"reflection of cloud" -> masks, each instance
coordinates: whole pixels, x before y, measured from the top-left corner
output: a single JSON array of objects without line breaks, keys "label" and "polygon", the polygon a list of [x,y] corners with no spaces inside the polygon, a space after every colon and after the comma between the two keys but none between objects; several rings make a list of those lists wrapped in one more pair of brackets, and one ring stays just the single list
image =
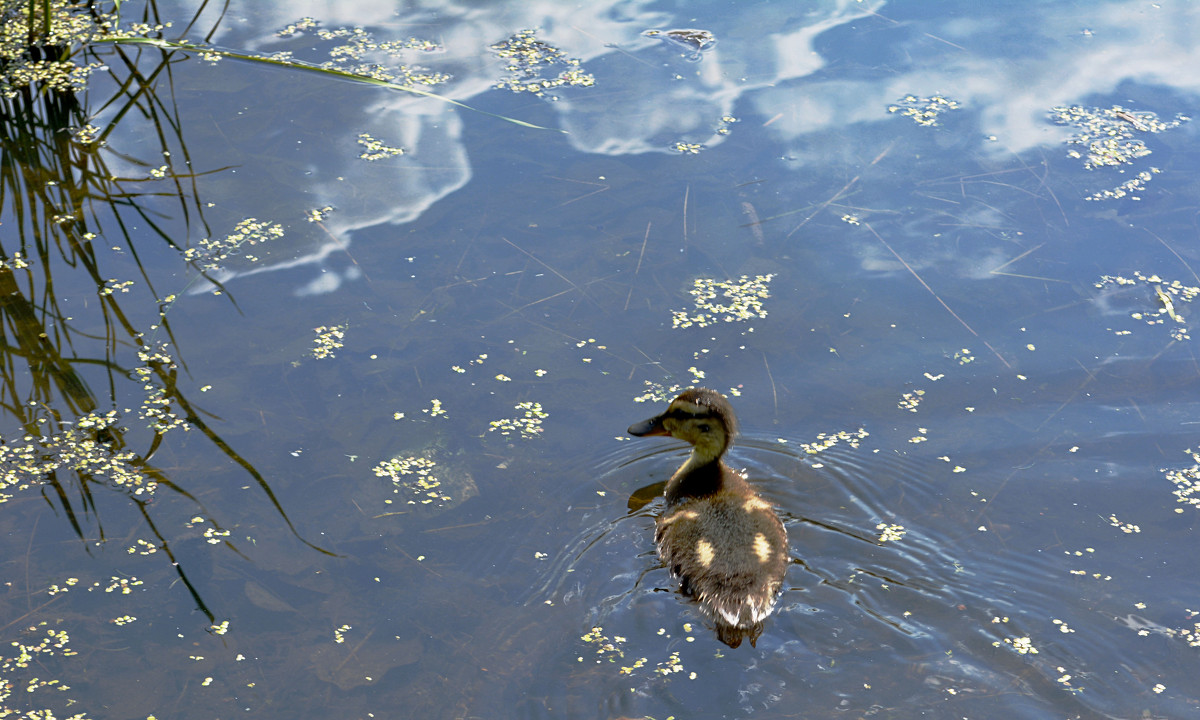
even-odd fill
[{"label": "reflection of cloud", "polygon": [[[345,131],[329,138],[325,163],[314,169],[311,192],[315,197],[315,205],[333,205],[336,210],[324,224],[335,236],[342,238],[352,230],[384,223],[402,223],[412,221],[437,200],[464,185],[470,177],[470,166],[461,138],[462,118],[443,104],[427,100],[422,103],[435,114],[418,114],[390,103],[368,110]],[[402,156],[366,163],[358,157],[362,149],[358,142],[357,132],[366,132],[406,149]]]},{"label": "reflection of cloud", "polygon": [[[725,140],[716,130],[747,96],[771,123],[770,130],[804,166],[822,162],[863,163],[856,149],[810,139],[857,125],[897,123],[885,108],[904,95],[946,94],[976,118],[982,135],[995,135],[999,142],[977,144],[977,152],[1011,153],[1061,141],[1069,131],[1046,122],[1047,109],[1112,91],[1125,81],[1155,82],[1195,92],[1200,86],[1191,7],[1157,7],[1115,0],[1090,8],[1085,22],[1070,8],[1036,4],[1017,14],[1003,7],[965,16],[898,21],[875,16],[854,27],[849,24],[877,12],[888,14],[881,1],[828,0],[806,4],[802,13],[788,2],[730,6],[708,15],[673,16],[648,0],[615,0],[578,6],[551,0],[481,5],[463,0],[409,3],[398,23],[393,2],[346,3],[289,1],[252,3],[242,25],[227,24],[220,44],[254,50],[304,49],[310,40],[288,43],[270,33],[306,14],[318,18],[324,27],[359,26],[383,39],[398,40],[410,33],[441,43],[443,51],[404,59],[455,76],[451,82],[431,89],[467,104],[494,90],[505,65],[487,49],[521,29],[536,28],[538,38],[583,61],[583,68],[597,77],[595,88],[562,88],[558,102],[546,100],[578,151],[607,154],[667,152],[676,141],[714,145]],[[428,99],[354,86],[339,88],[321,110],[321,128],[284,128],[299,143],[307,177],[293,183],[297,211],[327,203],[338,207],[325,226],[342,244],[358,227],[410,221],[443,196],[466,184],[471,172],[460,135],[462,110]],[[647,28],[694,27],[712,31],[719,42],[696,62],[688,62],[686,49],[643,35]],[[406,147],[406,156],[372,164],[358,162],[353,139],[362,131]],[[309,247],[293,247],[286,260],[323,258],[331,239],[318,232],[289,234]],[[276,180],[244,163],[238,163],[240,181],[253,188]],[[827,65],[855,61],[867,72],[824,74]],[[876,38],[877,56],[862,45]],[[288,102],[286,89],[270,102]],[[1173,108],[1153,108],[1169,116]],[[246,27],[255,35],[239,38]]]},{"label": "reflection of cloud", "polygon": [[[279,39],[275,31],[310,15],[325,28],[360,27],[381,40],[401,40],[408,32],[439,43],[443,50],[430,54],[415,51],[401,59],[380,56],[362,59],[393,67],[402,62],[453,74],[453,81],[430,90],[468,104],[492,89],[503,74],[503,64],[487,48],[522,29],[537,28],[538,38],[583,61],[585,69],[597,76],[596,88],[563,90],[563,99],[551,103],[577,150],[608,154],[667,152],[676,141],[714,145],[725,138],[716,131],[744,93],[812,73],[826,62],[812,47],[816,36],[828,29],[864,15],[867,4],[846,0],[808,4],[800,14],[788,3],[769,4],[736,15],[725,9],[707,18],[677,18],[655,9],[651,0],[617,0],[576,5],[549,0],[481,6],[466,1],[409,3],[398,25],[394,1],[352,3],[292,0],[248,4],[241,23],[224,23],[214,43],[261,53],[292,49],[298,59],[319,63],[327,58],[312,56],[313,35]],[[258,263],[232,266],[224,278],[305,264],[324,265],[326,256],[347,246],[354,230],[384,223],[406,223],[469,180],[471,171],[461,137],[463,112],[437,100],[332,81],[275,68],[225,64],[200,70],[180,82],[204,83],[261,74],[250,115],[270,116],[276,127],[242,127],[246,100],[239,92],[205,100],[214,133],[202,140],[207,167],[233,166],[237,171],[202,180],[201,192],[216,202],[214,229],[249,216],[285,224],[287,237],[262,251]],[[686,49],[643,35],[648,28],[694,26],[716,32],[718,45],[690,63]],[[365,133],[406,150],[404,155],[368,164],[358,159],[357,135]],[[319,227],[299,219],[306,210],[328,205],[336,209]],[[328,273],[305,292],[334,287]],[[323,93],[317,108],[307,106],[315,92]]]},{"label": "reflection of cloud", "polygon": [[[805,15],[782,15],[774,25],[772,17],[756,17],[753,24],[745,17],[722,18],[733,25],[715,27],[719,45],[704,53],[700,62],[689,62],[688,53],[671,44],[654,41],[648,47],[642,37],[628,40],[641,46],[635,54],[622,44],[623,55],[610,54],[588,66],[597,78],[597,90],[557,104],[574,146],[582,151],[615,154],[666,151],[676,141],[716,145],[725,139],[715,131],[722,117],[732,113],[739,98],[751,91],[761,90],[769,94],[779,82],[812,74],[826,63],[813,47],[815,38],[828,29],[865,15],[870,3],[828,2],[809,6]],[[759,15],[780,12],[785,4],[752,11]]]},{"label": "reflection of cloud", "polygon": [[997,136],[996,152],[1021,152],[1039,145],[1061,142],[1068,132],[1047,123],[1046,116],[1052,106],[1086,101],[1089,96],[1109,93],[1128,80],[1157,83],[1191,91],[1200,90],[1200,54],[1191,31],[1179,31],[1197,25],[1193,7],[1169,9],[1128,2],[1112,2],[1090,8],[1085,22],[1078,13],[1048,4],[1033,4],[1016,16],[1009,7],[995,10],[1004,17],[951,18],[929,21],[890,48],[892,55],[917,59],[899,72],[873,81],[829,81],[818,88],[765,88],[754,98],[759,108],[793,107],[802,102],[804,113],[793,113],[772,126],[778,136],[792,142],[804,134],[822,129],[821,120],[827,120],[830,127],[865,119],[883,119],[886,106],[907,94],[943,93],[979,114],[982,134]]},{"label": "reflection of cloud", "polygon": [[[716,128],[748,93],[790,155],[804,160],[793,168],[821,162],[862,162],[853,148],[810,142],[812,135],[864,123],[897,122],[885,109],[903,95],[944,93],[978,116],[982,133],[999,139],[979,151],[1016,152],[1063,139],[1068,131],[1045,121],[1048,108],[1110,91],[1129,78],[1196,90],[1198,53],[1189,29],[1194,12],[1113,1],[1090,9],[1085,29],[1076,12],[1053,5],[1034,5],[1017,14],[1000,8],[1007,32],[997,35],[997,17],[986,15],[899,22],[873,17],[870,32],[887,41],[887,57],[906,59],[888,71],[797,83],[823,69],[839,48],[816,52],[817,38],[883,7],[882,3],[835,0],[806,4],[802,13],[788,2],[733,6],[706,17],[672,17],[647,0],[616,0],[576,6],[552,0],[484,5],[464,1],[409,3],[398,25],[393,1],[352,3],[290,0],[248,4],[242,25],[225,24],[220,44],[253,50],[304,49],[312,38],[289,44],[271,33],[307,14],[318,18],[324,27],[357,26],[391,41],[411,32],[440,43],[445,50],[432,54],[414,53],[410,62],[453,74],[452,82],[431,89],[468,104],[491,92],[504,67],[486,48],[524,28],[538,28],[538,37],[580,60],[598,81],[592,89],[564,89],[562,99],[551,104],[578,151],[608,154],[666,152],[677,141],[715,145],[725,138]],[[431,99],[337,83],[320,107],[320,127],[286,126],[277,131],[294,145],[288,161],[306,168],[279,187],[278,152],[261,167],[247,160],[263,150],[235,144],[261,142],[261,136],[223,129],[206,156],[210,166],[237,165],[240,191],[217,194],[220,205],[236,218],[262,215],[258,187],[291,195],[274,199],[297,213],[326,204],[337,207],[324,226],[335,238],[316,231],[288,232],[289,251],[263,259],[268,266],[318,261],[364,226],[411,221],[433,203],[466,183],[472,172],[461,141],[461,111]],[[714,32],[719,42],[697,62],[688,62],[685,49],[642,35],[647,28],[698,27]],[[363,131],[406,149],[405,156],[370,164],[358,160],[354,138]],[[305,102],[296,87],[326,87],[315,75],[298,81],[275,69],[286,89],[261,91],[257,101],[276,106]],[[238,105],[213,121],[227,122],[245,108]],[[253,37],[241,37],[244,28],[255,28]],[[230,184],[226,175],[211,184]]]},{"label": "reflection of cloud", "polygon": [[[243,93],[214,93],[204,101],[212,121],[196,125],[215,131],[205,138],[195,127],[186,130],[192,143],[203,144],[206,167],[233,166],[237,171],[200,180],[202,197],[216,204],[214,232],[245,217],[267,217],[288,227],[287,237],[258,253],[259,262],[232,268],[219,279],[306,264],[322,266],[329,255],[348,246],[352,231],[380,224],[410,222],[438,200],[466,184],[472,172],[462,139],[462,112],[439,100],[320,78],[315,75],[225,62],[179,80],[239,87],[258,73],[272,80],[258,83],[248,113]],[[414,52],[400,60],[381,56],[363,59],[394,67],[401,62],[424,65],[453,74],[451,83],[424,89],[464,102],[491,90],[503,73],[503,64],[488,51],[490,46],[523,28],[539,28],[539,37],[584,60],[613,52],[610,42],[634,47],[655,43],[639,34],[664,15],[644,10],[649,0],[591,3],[581,8],[551,0],[481,7],[469,2],[409,4],[402,24],[397,24],[395,2],[326,2],[289,0],[247,4],[241,23],[225,22],[214,43],[260,53],[291,49],[299,60],[318,63],[328,59],[303,54],[314,43],[311,35],[287,42],[273,32],[307,15],[316,18],[325,28],[360,27],[382,40],[401,40],[408,32],[442,44],[444,51],[431,54]],[[365,132],[390,145],[404,147],[405,155],[371,163],[360,160],[357,137]],[[336,209],[319,227],[299,219],[307,210],[329,205]],[[307,293],[333,289],[329,272],[303,289]],[[248,126],[241,119],[269,115],[274,127]],[[317,92],[322,93],[316,108],[310,106]]]},{"label": "reflection of cloud", "polygon": [[[1155,7],[1119,0],[1090,7],[1085,20],[1076,11],[1049,4],[1033,4],[1016,13],[1007,5],[981,11],[968,18],[932,17],[901,22],[877,19],[843,45],[825,44],[830,63],[862,62],[871,72],[829,74],[820,80],[760,87],[751,97],[758,114],[772,119],[768,131],[782,144],[793,173],[779,192],[802,197],[813,189],[803,170],[864,169],[875,155],[891,147],[893,163],[905,145],[892,146],[894,139],[927,133],[927,142],[958,149],[954,155],[1012,157],[1038,147],[1061,146],[1074,129],[1052,123],[1048,111],[1058,105],[1112,104],[1098,99],[1133,83],[1157,84],[1192,93],[1200,89],[1200,55],[1192,33],[1199,17],[1194,6]],[[918,270],[934,265],[947,266],[958,277],[984,279],[999,277],[990,272],[1016,255],[1003,232],[1016,224],[1012,217],[973,217],[980,212],[969,204],[946,203],[944,219],[906,205],[911,194],[869,187],[866,177],[855,187],[876,206],[898,214],[871,218],[877,231],[889,238],[905,238],[905,260]],[[887,107],[908,94],[927,96],[939,94],[959,102],[963,109],[945,119],[960,129],[914,128],[906,119],[887,113]],[[894,256],[870,234],[852,234],[849,240],[864,269],[874,271],[902,270]],[[1154,111],[1167,120],[1183,107],[1144,107],[1122,95],[1118,102],[1132,109]],[[866,37],[879,37],[880,52],[865,59],[860,52]],[[1101,186],[1112,187],[1111,176],[1099,176]]]}]

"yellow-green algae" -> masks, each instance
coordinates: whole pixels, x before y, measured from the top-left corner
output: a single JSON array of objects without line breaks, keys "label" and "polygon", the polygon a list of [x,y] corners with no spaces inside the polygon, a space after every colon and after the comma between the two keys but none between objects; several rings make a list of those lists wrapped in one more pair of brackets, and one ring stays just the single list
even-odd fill
[{"label": "yellow-green algae", "polygon": [[[1200,451],[1189,450],[1185,451],[1192,459],[1194,464],[1187,468],[1161,469],[1167,479],[1175,486],[1172,492],[1178,503],[1200,509]],[[1176,507],[1175,513],[1184,513],[1184,507]]]},{"label": "yellow-green algae", "polygon": [[[585,643],[594,647],[595,663],[607,662],[612,664],[625,659],[624,645],[628,638],[616,635],[611,638],[605,635],[602,627],[596,626],[580,638]],[[656,663],[648,672],[654,676],[667,677],[684,671],[679,649],[669,653],[665,659]],[[649,667],[649,658],[640,656],[628,664],[621,664],[617,675],[636,675],[638,671]],[[685,623],[683,627],[685,634],[685,642],[693,642],[695,637],[691,635],[693,628],[692,623]],[[672,638],[664,628],[660,628],[657,634],[668,639]],[[688,679],[696,679],[696,672],[691,672]],[[584,656],[577,656],[577,662],[584,662]]]},{"label": "yellow-green algae", "polygon": [[313,357],[318,360],[334,358],[336,350],[342,348],[346,330],[348,325],[343,324],[332,326],[320,326],[313,329],[317,336],[314,340]]},{"label": "yellow-green algae", "polygon": [[497,432],[503,436],[519,436],[525,439],[531,439],[537,437],[543,432],[542,421],[549,416],[542,408],[541,403],[530,401],[526,401],[515,404],[514,409],[523,413],[519,416],[514,418],[505,418],[489,422],[488,432]]},{"label": "yellow-green algae", "polygon": [[[25,87],[37,87],[52,91],[67,93],[84,90],[91,73],[104,67],[101,61],[78,65],[78,58],[70,52],[65,52],[57,59],[32,59],[29,51],[31,42],[27,20],[30,2],[22,3],[6,3],[0,19],[0,95],[9,98],[16,98]],[[79,11],[79,3],[72,0],[52,0],[47,3],[40,2],[32,3],[35,16],[34,27],[40,30],[49,25],[49,33],[32,38],[32,42],[43,47],[68,48],[87,44],[112,32],[114,28],[111,17],[99,14],[94,17],[88,13]],[[48,19],[43,13],[48,9]]]},{"label": "yellow-green algae", "polygon": [[368,133],[359,133],[357,143],[365,148],[359,155],[360,159],[371,162],[399,156],[405,153],[403,148],[388,145],[383,141],[373,137]]},{"label": "yellow-green algae", "polygon": [[[1119,275],[1104,275],[1093,285],[1100,290],[1109,287],[1133,287],[1142,286],[1153,290],[1157,307],[1131,312],[1130,318],[1151,326],[1164,325],[1169,319],[1172,323],[1168,332],[1173,340],[1182,341],[1190,338],[1186,318],[1180,310],[1179,305],[1193,303],[1200,294],[1200,287],[1187,285],[1178,280],[1167,280],[1155,274],[1147,275],[1135,270],[1132,278]],[[1133,331],[1125,330],[1114,330],[1117,335],[1129,335]]]},{"label": "yellow-green algae", "polygon": [[902,117],[907,117],[917,124],[923,126],[936,126],[938,117],[948,111],[960,109],[958,101],[946,98],[939,94],[929,97],[920,97],[913,95],[908,95],[902,98],[895,104],[887,108],[889,113],[899,113]]},{"label": "yellow-green algae", "polygon": [[695,310],[691,313],[684,311],[672,311],[672,328],[707,327],[721,321],[726,322],[745,321],[757,318],[765,318],[767,314],[763,302],[770,297],[769,286],[774,274],[751,276],[743,275],[737,280],[718,280],[710,278],[697,278],[688,292],[693,297]]},{"label": "yellow-green algae", "polygon": [[1151,153],[1145,142],[1135,137],[1137,133],[1160,133],[1179,126],[1191,118],[1178,114],[1172,121],[1163,121],[1154,112],[1129,110],[1117,104],[1108,108],[1073,106],[1052,108],[1050,112],[1051,119],[1058,124],[1072,127],[1076,130],[1067,140],[1067,144],[1083,146],[1082,150],[1072,149],[1069,153],[1071,157],[1084,159],[1084,168],[1110,167],[1128,164]]},{"label": "yellow-green algae", "polygon": [[[526,28],[507,39],[491,46],[497,56],[507,61],[506,69],[511,74],[497,83],[496,87],[518,93],[529,93],[539,96],[545,96],[546,92],[565,86],[590,87],[596,82],[594,76],[583,71],[579,59],[569,57],[562,51],[536,38],[536,30]],[[547,75],[557,69],[559,74],[552,76]]]},{"label": "yellow-green algae", "polygon": [[839,431],[818,434],[815,440],[810,443],[802,443],[801,447],[806,454],[815,455],[841,443],[857,449],[861,443],[869,434],[865,429],[861,428],[856,431]]},{"label": "yellow-green algae", "polygon": [[[280,38],[290,38],[305,34],[332,43],[326,51],[330,59],[319,64],[320,68],[353,74],[403,86],[431,86],[445,83],[451,76],[414,65],[400,64],[393,67],[386,67],[377,62],[371,62],[372,56],[382,56],[393,59],[401,58],[414,51],[428,53],[442,51],[442,46],[427,40],[415,38],[387,41],[377,39],[371,32],[359,27],[324,29],[315,18],[305,17],[275,33]],[[275,53],[270,59],[289,62],[291,53]]]},{"label": "yellow-green algae", "polygon": [[254,263],[258,258],[245,252],[246,248],[282,238],[285,232],[281,224],[270,221],[261,221],[255,218],[246,218],[236,224],[232,232],[222,238],[216,239],[204,238],[198,242],[198,247],[188,248],[184,253],[184,259],[195,263],[202,271],[214,271],[220,269],[224,260],[239,255]]},{"label": "yellow-green algae", "polygon": [[77,419],[73,426],[67,426],[57,433],[42,436],[26,435],[18,439],[0,443],[0,504],[12,498],[10,491],[19,491],[40,487],[46,478],[59,471],[66,470],[98,480],[103,480],[137,496],[151,496],[157,487],[157,482],[142,471],[138,455],[133,451],[115,449],[112,444],[102,440],[106,430],[117,426],[118,416],[115,410],[103,414],[89,413]]},{"label": "yellow-green algae", "polygon": [[410,495],[406,502],[411,505],[419,504],[440,507],[453,500],[440,489],[442,482],[436,475],[437,462],[425,457],[409,455],[396,457],[380,463],[374,469],[374,474],[379,477],[388,478],[395,487],[394,492],[399,493],[404,492]]}]

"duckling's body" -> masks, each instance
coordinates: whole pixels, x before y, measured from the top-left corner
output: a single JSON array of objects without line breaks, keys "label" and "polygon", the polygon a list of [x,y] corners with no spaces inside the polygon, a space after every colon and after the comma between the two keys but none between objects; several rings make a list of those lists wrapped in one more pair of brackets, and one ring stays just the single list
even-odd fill
[{"label": "duckling's body", "polygon": [[735,648],[747,637],[754,644],[779,594],[790,559],[786,531],[771,506],[756,494],[744,478],[721,460],[737,431],[737,420],[726,398],[713,390],[702,388],[683,391],[664,413],[628,428],[634,436],[669,435],[692,443],[692,454],[668,481],[665,492],[666,509],[658,519],[655,538],[660,558],[681,581],[681,591],[696,598],[704,612],[714,620],[720,640]]}]

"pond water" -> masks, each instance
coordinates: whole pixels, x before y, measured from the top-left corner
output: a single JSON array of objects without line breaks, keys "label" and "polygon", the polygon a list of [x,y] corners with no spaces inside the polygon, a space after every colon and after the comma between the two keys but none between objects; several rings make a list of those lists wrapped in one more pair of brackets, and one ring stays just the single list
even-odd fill
[{"label": "pond water", "polygon": [[[1148,2],[589,2],[233,2],[225,9],[187,2],[157,3],[163,37],[307,63],[375,63],[434,98],[267,62],[126,44],[92,46],[109,70],[94,75],[77,111],[108,134],[85,154],[105,172],[25,158],[22,183],[4,185],[2,495],[0,518],[0,704],[15,717],[358,717],[536,718],[799,717],[1192,717],[1200,703],[1200,571],[1193,546],[1200,502],[1200,370],[1191,333],[1200,281],[1196,191],[1199,6]],[[725,647],[656,558],[652,539],[660,486],[687,454],[679,441],[628,438],[624,431],[692,384],[729,393],[744,429],[730,456],[786,521],[793,559],[782,597],[756,646]]]}]

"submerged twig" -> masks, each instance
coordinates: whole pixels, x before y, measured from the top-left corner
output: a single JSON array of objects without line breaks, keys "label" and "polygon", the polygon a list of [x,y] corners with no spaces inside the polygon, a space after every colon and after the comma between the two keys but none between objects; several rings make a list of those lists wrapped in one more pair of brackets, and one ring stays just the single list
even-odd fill
[{"label": "submerged twig", "polygon": [[1200,276],[1195,271],[1179,253],[1162,239],[1162,238],[1153,232],[1147,229],[1146,232],[1152,236],[1157,240],[1165,247],[1186,267],[1196,280],[1200,284]]},{"label": "submerged twig", "polygon": [[[807,217],[798,225],[785,236],[789,238],[815,217],[819,213],[833,203],[848,191],[851,187],[855,185],[861,177],[862,172],[860,172],[831,197],[819,206]],[[868,169],[882,160],[890,151],[895,144],[894,140],[870,162],[867,167]]]},{"label": "submerged twig", "polygon": [[965,328],[974,336],[980,339],[1007,368],[1013,368],[994,347],[984,339],[943,300],[903,257],[898,254],[886,240],[868,223],[862,223],[884,246],[943,307]]},{"label": "submerged twig", "polygon": [[776,385],[765,353],[763,353],[764,366],[766,370],[771,385],[773,397],[775,414],[778,415],[778,395]]},{"label": "submerged twig", "polygon": [[1070,283],[1066,280],[1040,276],[1036,276],[1014,273],[1001,272],[1001,270],[1017,262],[1043,247],[1046,243],[1043,243],[1029,249],[999,266],[989,271],[989,274],[1011,277],[1040,280],[1047,282]]},{"label": "submerged twig", "polygon": [[630,303],[635,282],[641,267],[649,236],[652,222],[648,222],[643,242],[633,277],[630,283],[630,289],[623,310],[628,310]]}]

